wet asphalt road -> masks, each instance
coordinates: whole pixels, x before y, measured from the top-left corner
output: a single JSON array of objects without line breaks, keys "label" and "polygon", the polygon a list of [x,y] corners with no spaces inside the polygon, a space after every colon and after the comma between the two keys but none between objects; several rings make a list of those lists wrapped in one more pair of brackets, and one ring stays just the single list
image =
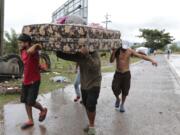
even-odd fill
[{"label": "wet asphalt road", "polygon": [[[131,67],[132,75],[132,83],[130,92],[125,105],[127,111],[123,114],[114,109],[114,105],[115,99],[111,90],[111,85],[113,73],[108,73],[103,75],[102,87],[98,104],[97,108],[96,125],[97,135],[180,135],[180,95],[178,94],[180,90],[179,84],[172,73],[168,64],[164,57],[165,56],[157,56],[156,59],[159,63],[159,66],[157,68],[152,66],[150,62],[142,62]],[[34,111],[35,126],[29,130],[23,131],[20,129],[20,125],[27,119],[25,112],[24,107],[22,104],[11,105],[13,104],[6,105],[4,108],[5,128],[5,134],[8,135],[87,135],[83,132],[83,128],[87,123],[87,119],[82,105],[78,103],[73,102],[74,95],[75,97],[73,86],[69,86],[63,90],[61,89],[52,93],[42,96],[38,99],[43,105],[47,106],[49,110],[47,118],[43,123],[38,123],[38,112]]]}]

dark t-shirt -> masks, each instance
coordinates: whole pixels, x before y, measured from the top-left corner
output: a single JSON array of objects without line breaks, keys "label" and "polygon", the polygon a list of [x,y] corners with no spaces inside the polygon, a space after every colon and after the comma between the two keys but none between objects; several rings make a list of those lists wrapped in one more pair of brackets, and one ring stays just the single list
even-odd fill
[{"label": "dark t-shirt", "polygon": [[83,55],[79,53],[75,54],[70,54],[64,53],[60,51],[57,52],[57,57],[59,57],[63,59],[72,61],[77,62],[80,68],[81,87],[84,90],[89,90],[94,87],[100,87],[101,85],[101,78],[102,80],[101,71],[101,64],[99,54],[96,52],[91,53],[87,55]]}]

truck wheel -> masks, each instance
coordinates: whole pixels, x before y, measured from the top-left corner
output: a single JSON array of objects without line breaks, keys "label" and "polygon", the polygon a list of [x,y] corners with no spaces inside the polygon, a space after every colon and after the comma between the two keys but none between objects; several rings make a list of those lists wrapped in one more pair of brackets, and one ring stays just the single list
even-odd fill
[{"label": "truck wheel", "polygon": [[[20,57],[19,56],[19,55],[14,54],[10,54],[4,57],[3,58],[3,59],[7,64],[7,69],[10,69],[8,67],[11,67],[13,64],[14,68],[12,68],[12,71],[6,71],[7,75],[12,77],[13,78],[21,78],[22,77],[24,68],[23,63]],[[18,68],[18,70],[13,69],[15,68]]]}]

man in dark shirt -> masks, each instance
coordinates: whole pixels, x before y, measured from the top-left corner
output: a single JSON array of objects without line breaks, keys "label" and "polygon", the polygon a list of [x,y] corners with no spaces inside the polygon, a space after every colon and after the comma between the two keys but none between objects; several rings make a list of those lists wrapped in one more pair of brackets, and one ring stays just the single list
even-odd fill
[{"label": "man in dark shirt", "polygon": [[88,132],[88,135],[95,135],[95,127],[94,123],[96,114],[96,106],[100,91],[101,81],[102,78],[101,73],[101,67],[100,58],[98,54],[98,52],[89,52],[89,51],[86,47],[82,47],[79,53],[73,54],[64,53],[60,51],[57,51],[57,57],[59,57],[65,60],[69,60],[72,61],[77,62],[80,68],[81,87],[82,99],[84,105],[86,110],[89,121],[89,125],[83,130],[86,132]]}]

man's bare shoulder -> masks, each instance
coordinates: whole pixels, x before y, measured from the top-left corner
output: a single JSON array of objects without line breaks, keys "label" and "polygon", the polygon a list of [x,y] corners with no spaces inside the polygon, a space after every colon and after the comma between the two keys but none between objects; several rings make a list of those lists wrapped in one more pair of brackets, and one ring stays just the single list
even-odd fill
[{"label": "man's bare shoulder", "polygon": [[131,52],[134,52],[134,50],[130,48],[126,49]]},{"label": "man's bare shoulder", "polygon": [[127,51],[130,55],[134,54],[134,50],[130,48],[128,48]]}]

